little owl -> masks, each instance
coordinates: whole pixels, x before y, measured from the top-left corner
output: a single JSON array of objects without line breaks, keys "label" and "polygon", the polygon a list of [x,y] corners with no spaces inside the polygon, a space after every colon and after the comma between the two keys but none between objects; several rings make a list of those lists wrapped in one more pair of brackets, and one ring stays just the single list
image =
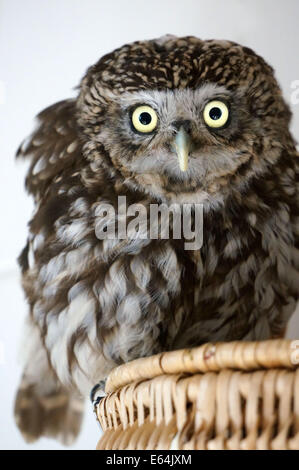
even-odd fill
[{"label": "little owl", "polygon": [[[15,406],[16,421],[26,440],[32,441],[43,435],[55,437],[64,443],[71,443],[79,432],[83,399],[99,380],[104,380],[113,367],[131,360],[163,351],[196,346],[206,342],[242,340],[260,340],[281,337],[295,308],[299,289],[299,252],[298,155],[289,128],[291,113],[283,98],[271,67],[250,49],[229,41],[201,40],[194,37],[179,38],[168,35],[159,39],[134,42],[106,55],[89,68],[81,82],[77,97],[56,103],[38,114],[37,128],[19,149],[18,156],[29,160],[30,165],[25,186],[35,200],[35,211],[30,223],[27,243],[19,258],[29,310],[23,347],[24,371]],[[185,250],[183,238],[142,237],[127,232],[126,238],[98,238],[95,227],[102,222],[101,207],[108,203],[117,210],[118,196],[126,196],[127,206],[138,203],[149,209],[150,204],[201,204],[203,208],[203,243],[199,250]]]}]

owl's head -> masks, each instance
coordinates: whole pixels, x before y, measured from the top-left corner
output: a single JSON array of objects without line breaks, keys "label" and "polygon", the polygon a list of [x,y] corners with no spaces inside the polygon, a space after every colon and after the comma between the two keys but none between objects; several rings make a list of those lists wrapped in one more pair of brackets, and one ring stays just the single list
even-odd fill
[{"label": "owl's head", "polygon": [[268,171],[286,149],[295,146],[288,130],[290,112],[282,97],[272,69],[264,60],[249,49],[228,41],[203,41],[193,37],[180,38],[166,36],[157,40],[138,42],[124,46],[105,56],[89,69],[81,84],[81,90],[78,102],[78,117],[89,158],[122,176],[125,184],[139,191],[149,193],[153,198],[175,202],[220,202],[234,189],[243,190],[254,175]]}]

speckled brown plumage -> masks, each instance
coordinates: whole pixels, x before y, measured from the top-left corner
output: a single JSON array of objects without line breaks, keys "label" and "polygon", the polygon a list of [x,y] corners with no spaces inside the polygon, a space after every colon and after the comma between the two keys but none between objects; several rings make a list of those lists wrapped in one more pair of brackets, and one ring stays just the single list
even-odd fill
[{"label": "speckled brown plumage", "polygon": [[[44,110],[38,117],[37,129],[20,148],[19,155],[31,162],[25,186],[35,199],[36,209],[29,226],[28,242],[20,257],[24,287],[30,307],[23,383],[16,402],[16,414],[21,430],[30,440],[47,433],[47,424],[40,426],[28,425],[28,402],[34,414],[34,400],[28,401],[29,386],[33,396],[55,395],[58,382],[73,392],[85,394],[117,364],[164,350],[198,345],[206,341],[261,339],[281,336],[298,298],[299,253],[298,248],[298,155],[289,129],[290,113],[269,65],[251,50],[229,41],[202,41],[194,37],[178,38],[168,37],[126,45],[105,56],[89,69],[82,81],[77,98],[60,102]],[[184,240],[141,239],[99,240],[95,234],[99,208],[107,201],[116,207],[119,194],[127,196],[127,204],[140,202],[147,207],[153,202],[178,203],[202,203],[204,207],[203,247],[197,251],[184,251]],[[169,143],[174,133],[173,120],[188,119],[192,122],[190,133],[194,143],[188,171],[182,173]],[[131,129],[129,110],[138,103],[152,105],[159,115],[159,124],[153,135],[138,135]],[[225,99],[230,109],[230,123],[225,128],[212,131],[203,123],[202,110],[207,100]],[[68,443],[78,432],[78,404],[68,430],[57,424],[57,434]]]}]

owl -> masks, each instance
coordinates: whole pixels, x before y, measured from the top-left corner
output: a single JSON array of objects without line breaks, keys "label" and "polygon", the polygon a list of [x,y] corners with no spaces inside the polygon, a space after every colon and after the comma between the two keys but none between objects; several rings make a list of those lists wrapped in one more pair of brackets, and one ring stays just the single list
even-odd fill
[{"label": "owl", "polygon": [[[79,433],[84,399],[96,383],[105,379],[112,368],[127,361],[168,350],[197,346],[207,342],[242,340],[261,340],[283,336],[288,320],[295,309],[299,288],[299,252],[298,155],[289,128],[291,113],[283,98],[272,68],[250,49],[233,42],[167,35],[155,40],[138,41],[119,48],[103,57],[88,69],[79,86],[77,96],[55,104],[39,113],[36,130],[19,148],[18,157],[30,161],[25,185],[35,202],[27,243],[19,258],[22,274],[22,281],[29,307],[22,350],[24,370],[15,403],[16,422],[27,441],[33,441],[42,435],[54,437],[69,445]],[[120,218],[117,208],[119,196],[125,197],[128,205],[140,204],[148,210],[152,204],[200,205],[203,209],[203,240],[200,248],[186,251],[183,238],[139,236],[128,231],[125,237],[99,238],[96,230],[100,223],[113,224]],[[108,204],[116,210],[110,218],[100,210]]]}]

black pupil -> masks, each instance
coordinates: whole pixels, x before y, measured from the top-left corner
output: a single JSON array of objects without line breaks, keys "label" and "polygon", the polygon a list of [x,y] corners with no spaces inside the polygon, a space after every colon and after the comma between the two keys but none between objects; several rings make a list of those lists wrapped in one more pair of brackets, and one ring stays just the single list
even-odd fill
[{"label": "black pupil", "polygon": [[139,120],[142,125],[146,125],[150,124],[152,119],[151,115],[147,112],[142,112],[139,117]]},{"label": "black pupil", "polygon": [[210,118],[214,120],[217,120],[221,118],[222,114],[222,113],[221,109],[217,107],[213,107],[210,111],[209,114]]}]

